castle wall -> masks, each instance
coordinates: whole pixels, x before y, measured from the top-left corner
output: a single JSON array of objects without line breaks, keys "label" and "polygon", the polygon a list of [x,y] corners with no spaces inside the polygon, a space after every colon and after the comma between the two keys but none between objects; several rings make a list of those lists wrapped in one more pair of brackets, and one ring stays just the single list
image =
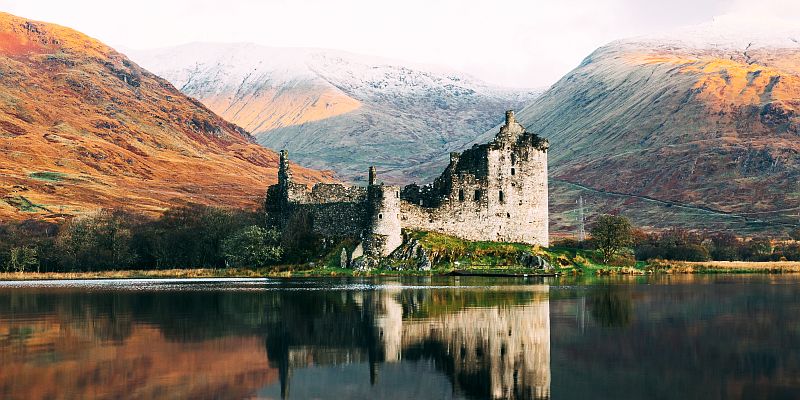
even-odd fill
[{"label": "castle wall", "polygon": [[326,237],[349,237],[358,238],[362,233],[369,220],[367,214],[367,209],[364,203],[355,203],[342,202],[338,203],[310,204],[298,204],[293,207],[293,212],[306,212],[311,218],[313,231],[316,233]]}]

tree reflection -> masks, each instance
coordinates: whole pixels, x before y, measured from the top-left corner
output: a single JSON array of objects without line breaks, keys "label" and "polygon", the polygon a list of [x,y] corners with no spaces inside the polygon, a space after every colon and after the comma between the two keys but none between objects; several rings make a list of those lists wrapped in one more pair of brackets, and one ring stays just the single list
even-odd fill
[{"label": "tree reflection", "polygon": [[627,288],[621,285],[603,285],[592,287],[589,294],[591,314],[595,321],[602,326],[609,327],[624,327],[630,325],[633,308],[631,293]]}]

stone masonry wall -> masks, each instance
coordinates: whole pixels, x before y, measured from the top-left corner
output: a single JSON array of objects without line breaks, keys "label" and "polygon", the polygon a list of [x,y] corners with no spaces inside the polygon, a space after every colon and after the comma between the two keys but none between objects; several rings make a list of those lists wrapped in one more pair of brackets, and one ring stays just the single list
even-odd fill
[{"label": "stone masonry wall", "polygon": [[348,237],[359,238],[368,222],[366,206],[362,203],[344,203],[310,204],[305,204],[297,205],[295,209],[297,211],[308,212],[311,217],[313,231],[325,237]]},{"label": "stone masonry wall", "polygon": [[547,180],[547,142],[534,134],[527,133],[521,125],[517,124],[512,114],[494,141],[486,145],[476,146],[461,155],[451,154],[451,162],[445,171],[432,185],[422,188],[410,186],[403,190],[404,200],[401,205],[401,222],[404,228],[439,232],[475,241],[502,241],[549,245],[548,191]]}]

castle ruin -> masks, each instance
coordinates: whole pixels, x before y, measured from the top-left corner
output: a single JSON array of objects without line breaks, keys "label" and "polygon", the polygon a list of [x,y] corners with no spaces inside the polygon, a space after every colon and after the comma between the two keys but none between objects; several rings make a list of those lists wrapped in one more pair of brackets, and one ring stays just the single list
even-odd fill
[{"label": "castle ruin", "polygon": [[449,164],[441,175],[431,184],[423,186],[413,184],[403,187],[378,184],[375,167],[370,167],[367,187],[319,183],[311,187],[293,182],[287,152],[281,151],[277,184],[267,188],[266,209],[269,217],[275,225],[284,227],[300,214],[307,219],[315,233],[328,238],[352,238],[360,241],[364,254],[379,257],[388,256],[403,243],[402,229],[439,232],[469,240],[508,242],[548,245],[548,219],[547,140],[527,131],[516,121],[513,111],[507,111],[505,123],[490,143],[474,146],[461,154],[451,153]]}]

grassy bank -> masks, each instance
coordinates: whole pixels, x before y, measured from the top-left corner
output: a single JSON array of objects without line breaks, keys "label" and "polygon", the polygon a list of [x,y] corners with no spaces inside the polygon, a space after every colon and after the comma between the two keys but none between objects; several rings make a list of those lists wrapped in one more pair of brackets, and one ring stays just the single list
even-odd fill
[{"label": "grassy bank", "polygon": [[735,261],[719,261],[697,262],[669,261],[653,261],[650,266],[657,269],[662,268],[671,273],[796,273],[800,272],[800,262],[781,261],[759,262]]},{"label": "grassy bank", "polygon": [[52,272],[0,273],[0,280],[68,280],[91,279],[142,279],[173,278],[177,279],[182,278],[211,278],[234,277],[258,277],[265,276],[262,271],[246,269],[169,269],[167,270],[131,270],[109,271],[85,272]]},{"label": "grassy bank", "polygon": [[524,257],[539,256],[553,266],[558,274],[571,276],[634,275],[657,274],[772,273],[800,273],[800,262],[726,262],[722,261],[698,262],[665,261],[639,262],[628,261],[623,265],[605,265],[599,262],[601,256],[593,250],[554,247],[544,248],[522,244],[467,241],[446,235],[426,232],[409,232],[410,237],[418,242],[426,251],[431,260],[432,271],[420,271],[412,267],[412,260],[387,260],[384,267],[369,271],[357,271],[339,267],[340,249],[354,247],[355,243],[344,243],[340,246],[333,246],[331,252],[316,263],[256,269],[239,268],[219,269],[122,270],[118,271],[48,273],[0,273],[0,280],[65,280],[88,279],[205,278],[308,277],[397,276],[439,276],[449,274],[455,270],[491,274],[530,274],[538,272],[520,265],[520,259]]},{"label": "grassy bank", "polygon": [[[75,280],[98,279],[170,279],[193,278],[251,278],[270,277],[279,278],[304,277],[432,276],[444,276],[455,270],[452,266],[448,268],[439,268],[429,271],[380,269],[369,271],[355,271],[351,269],[331,268],[302,268],[291,270],[251,269],[186,269],[107,271],[95,272],[0,273],[0,281],[25,280]],[[653,263],[634,267],[621,267],[594,265],[584,266],[570,266],[557,268],[557,272],[563,275],[580,276],[668,274],[726,274],[749,273],[777,274],[784,273],[800,273],[800,262],[671,262],[660,262],[655,269]],[[475,273],[489,273],[530,274],[532,270],[516,266],[487,268],[470,268],[466,270]]]}]

